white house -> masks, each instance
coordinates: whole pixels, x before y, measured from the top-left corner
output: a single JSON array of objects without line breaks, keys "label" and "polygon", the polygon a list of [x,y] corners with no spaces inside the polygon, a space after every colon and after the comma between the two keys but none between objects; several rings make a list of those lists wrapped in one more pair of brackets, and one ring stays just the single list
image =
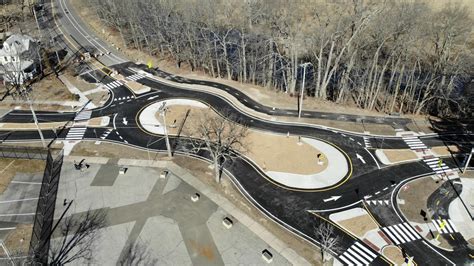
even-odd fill
[{"label": "white house", "polygon": [[38,43],[34,39],[29,36],[17,34],[14,34],[5,40],[0,50],[0,74],[3,78],[4,81],[19,84],[21,84],[25,81],[33,78],[38,73],[37,66],[40,60]]}]

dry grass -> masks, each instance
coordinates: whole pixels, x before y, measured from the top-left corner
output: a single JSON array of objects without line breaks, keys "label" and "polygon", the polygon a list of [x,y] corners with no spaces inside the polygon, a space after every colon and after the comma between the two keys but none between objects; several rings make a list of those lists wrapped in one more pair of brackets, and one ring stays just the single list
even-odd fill
[{"label": "dry grass", "polygon": [[133,93],[138,94],[143,93],[141,92],[145,87],[145,86],[135,81],[128,81],[126,85],[130,88]]},{"label": "dry grass", "polygon": [[338,224],[352,233],[357,236],[361,238],[365,235],[368,231],[373,230],[378,228],[377,224],[372,219],[369,214],[365,214],[363,215],[357,216],[349,219],[337,221]]},{"label": "dry grass", "polygon": [[11,255],[13,254],[18,255],[23,254],[27,254],[29,247],[33,226],[32,224],[18,224],[16,229],[8,233],[4,241],[6,247]]},{"label": "dry grass", "polygon": [[83,80],[78,76],[75,77],[67,71],[63,74],[65,77],[70,83],[78,89],[83,92],[93,89],[97,88],[97,84],[87,82]]},{"label": "dry grass", "polygon": [[0,161],[0,194],[4,192],[7,188],[11,181],[17,173],[21,172],[24,173],[43,173],[45,166],[45,162],[41,160],[5,159],[1,158]]},{"label": "dry grass", "polygon": [[[0,128],[4,130],[36,130],[37,128],[35,124],[33,123],[0,123]],[[59,128],[63,126],[64,126],[65,122],[48,122],[46,123],[39,123],[39,127],[44,130],[47,129]]]},{"label": "dry grass", "polygon": [[93,127],[101,127],[106,126],[103,123],[103,119],[106,119],[106,117],[94,117],[96,118],[89,119],[88,122],[88,126]]},{"label": "dry grass", "polygon": [[383,149],[382,151],[390,162],[395,163],[396,163],[409,160],[414,160],[418,158],[415,152],[411,150],[405,149]]},{"label": "dry grass", "polygon": [[[427,211],[427,199],[435,190],[439,188],[442,182],[437,183],[430,177],[424,177],[409,183],[400,189],[399,198],[405,200],[405,204],[399,204],[400,209],[408,219],[413,222],[421,223],[425,223],[422,216],[419,214],[421,209]],[[427,222],[431,222],[429,218]],[[407,187],[407,189],[404,188]]]},{"label": "dry grass", "polygon": [[33,83],[33,88],[32,99],[35,100],[64,101],[67,100],[74,100],[73,96],[66,87],[55,75],[51,74],[44,78],[38,82]]},{"label": "dry grass", "polygon": [[[146,160],[151,159],[163,159],[167,156],[165,154],[150,152],[145,151],[132,148],[128,148],[122,145],[110,143],[102,142],[99,144],[95,144],[95,141],[82,141],[75,145],[70,155],[75,156],[83,156],[100,157],[117,158],[138,159],[142,159]],[[126,150],[126,152],[123,151]]]},{"label": "dry grass", "polygon": [[435,153],[440,156],[448,156],[454,153],[459,153],[460,151],[458,147],[454,145],[449,145],[451,146],[444,146],[434,147],[430,149]]},{"label": "dry grass", "polygon": [[224,177],[219,185],[214,180],[213,172],[208,168],[208,164],[196,159],[179,156],[175,156],[172,161],[186,169],[201,180],[201,181],[210,186],[229,200],[241,210],[251,217],[285,243],[301,256],[313,265],[321,265],[321,260],[320,253],[317,248],[281,227],[273,221],[267,218],[246,199],[241,194],[234,186],[227,176]]},{"label": "dry grass", "polygon": [[405,260],[401,251],[400,248],[399,248],[395,246],[387,246],[383,248],[382,252],[385,257],[386,257],[396,265],[402,265],[405,261]]},{"label": "dry grass", "polygon": [[[326,156],[322,159],[323,165],[319,165],[316,160],[317,154],[321,152],[303,141],[299,142],[298,136],[286,136],[267,133],[262,131],[248,130],[248,134],[243,141],[247,150],[243,153],[265,170],[307,175],[322,172],[328,165]],[[189,114],[185,122],[185,126],[181,134],[183,136],[188,136],[192,134],[200,121],[202,121],[202,116],[209,117],[216,117],[216,113],[207,108],[202,108],[179,105],[173,105],[168,107],[167,115],[166,119],[170,134],[177,134],[179,126],[183,123],[186,114],[189,109]],[[160,122],[162,119],[157,112],[156,117]],[[284,161],[280,158],[286,158]]]}]

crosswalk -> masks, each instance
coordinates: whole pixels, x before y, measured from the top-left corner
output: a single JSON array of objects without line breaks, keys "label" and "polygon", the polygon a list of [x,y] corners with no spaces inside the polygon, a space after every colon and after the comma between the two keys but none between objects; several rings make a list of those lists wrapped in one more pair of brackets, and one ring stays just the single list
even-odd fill
[{"label": "crosswalk", "polygon": [[86,120],[90,119],[92,112],[93,111],[87,110],[83,110],[76,114],[76,115],[74,119],[74,121]]},{"label": "crosswalk", "polygon": [[136,81],[138,80],[146,77],[146,75],[141,73],[138,73],[127,77],[125,78],[132,81]]},{"label": "crosswalk", "polygon": [[107,137],[113,130],[114,129],[109,129],[107,130],[102,134],[100,138],[103,139],[107,138]]},{"label": "crosswalk", "polygon": [[115,88],[124,85],[119,81],[114,81],[112,82],[104,85],[104,86],[109,89],[113,89]]},{"label": "crosswalk", "polygon": [[443,162],[442,162],[440,158],[436,157],[432,157],[434,158],[429,158],[422,160],[437,174],[446,174],[452,172],[453,170]]},{"label": "crosswalk", "polygon": [[428,148],[418,137],[414,136],[405,136],[407,137],[402,137],[402,138],[407,145],[409,146],[411,150],[428,149]]},{"label": "crosswalk", "polygon": [[377,254],[367,248],[363,245],[358,242],[355,242],[354,244],[341,255],[340,254],[339,259],[343,262],[348,265],[369,265],[377,256]]},{"label": "crosswalk", "polygon": [[[452,221],[449,219],[439,219],[435,220],[432,220],[432,222],[436,228],[438,232],[443,233],[453,233],[458,232]],[[444,226],[441,225],[445,224],[444,225]]]},{"label": "crosswalk", "polygon": [[364,139],[364,143],[366,148],[372,148],[370,141],[370,138],[365,136],[362,138]]},{"label": "crosswalk", "polygon": [[383,232],[397,245],[408,242],[414,241],[419,239],[422,237],[407,223],[400,223],[402,224],[398,224],[382,228]]},{"label": "crosswalk", "polygon": [[379,204],[380,205],[389,205],[390,203],[390,201],[388,200],[368,200],[366,201],[368,205],[372,205],[371,204],[375,205]]},{"label": "crosswalk", "polygon": [[70,128],[67,135],[65,139],[68,140],[82,140],[83,137],[86,131],[87,127],[73,127],[71,128]]}]

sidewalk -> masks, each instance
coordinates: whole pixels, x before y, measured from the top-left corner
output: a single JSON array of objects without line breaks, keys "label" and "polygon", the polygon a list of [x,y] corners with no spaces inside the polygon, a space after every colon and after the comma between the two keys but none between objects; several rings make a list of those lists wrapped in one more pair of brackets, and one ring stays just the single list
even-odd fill
[{"label": "sidewalk", "polygon": [[[312,265],[306,260],[300,256],[292,249],[255,220],[243,212],[227,199],[220,195],[216,190],[202,182],[188,171],[172,162],[164,161],[155,161],[128,159],[120,159],[117,165],[122,165],[148,167],[167,168],[174,174],[195,188],[201,193],[213,201],[228,213],[235,218],[263,240],[273,249],[294,265]],[[109,159],[104,157],[92,157],[68,156],[64,158],[64,162],[70,162],[79,161],[83,159],[99,164],[106,164]]]},{"label": "sidewalk", "polygon": [[80,95],[79,96],[79,102],[81,106],[82,106],[86,105],[89,101],[89,104],[87,105],[87,109],[91,109],[97,107],[91,102],[90,102],[86,95],[76,87],[63,75],[59,75],[58,77],[65,85],[72,94]]}]

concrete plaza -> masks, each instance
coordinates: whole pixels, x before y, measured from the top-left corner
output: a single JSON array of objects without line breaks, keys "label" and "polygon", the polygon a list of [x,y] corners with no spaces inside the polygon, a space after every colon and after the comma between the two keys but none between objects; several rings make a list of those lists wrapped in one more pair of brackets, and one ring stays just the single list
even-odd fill
[{"label": "concrete plaza", "polygon": [[[172,173],[165,178],[159,178],[163,169],[151,167],[129,166],[125,174],[119,174],[120,165],[118,160],[101,158],[101,160],[87,161],[91,166],[84,171],[76,170],[72,162],[65,161],[60,181],[55,213],[55,218],[59,218],[64,210],[64,200],[74,200],[66,215],[78,215],[90,209],[94,210],[103,209],[107,214],[107,227],[101,230],[93,255],[94,259],[93,264],[104,265],[115,265],[125,253],[126,248],[131,244],[141,243],[147,246],[159,265],[209,265],[238,264],[267,265],[260,255],[265,248],[272,252],[274,265],[290,265],[285,258],[270,248],[268,244],[236,219],[232,217],[234,224],[229,230],[222,225],[223,218],[230,216],[224,209],[201,193],[200,199],[194,203],[190,197],[199,191]],[[86,261],[75,261],[74,264],[82,264]]]}]

